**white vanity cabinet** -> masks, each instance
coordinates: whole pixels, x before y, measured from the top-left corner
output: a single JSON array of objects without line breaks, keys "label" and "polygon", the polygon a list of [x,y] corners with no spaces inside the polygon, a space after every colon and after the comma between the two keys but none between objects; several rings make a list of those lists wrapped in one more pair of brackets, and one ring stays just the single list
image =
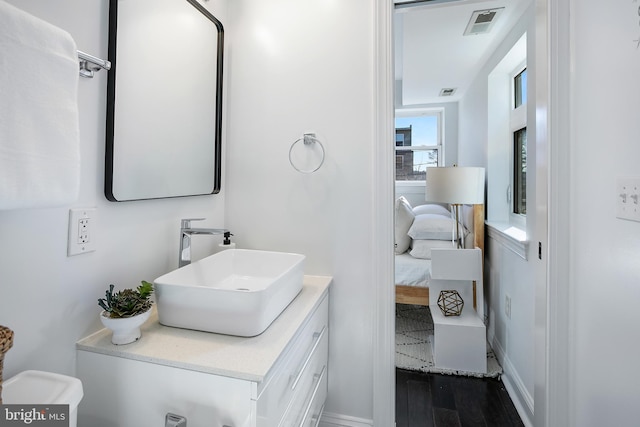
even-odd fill
[{"label": "white vanity cabinet", "polygon": [[84,397],[79,408],[79,426],[84,427],[163,427],[167,412],[186,417],[188,427],[274,427],[295,426],[316,427],[327,395],[328,323],[328,290],[331,278],[306,275],[303,290],[263,334],[249,339],[166,327],[157,324],[157,316],[153,316],[142,329],[142,337],[138,342],[123,346],[111,345],[109,331],[103,330],[77,342],[77,376],[83,381]]}]

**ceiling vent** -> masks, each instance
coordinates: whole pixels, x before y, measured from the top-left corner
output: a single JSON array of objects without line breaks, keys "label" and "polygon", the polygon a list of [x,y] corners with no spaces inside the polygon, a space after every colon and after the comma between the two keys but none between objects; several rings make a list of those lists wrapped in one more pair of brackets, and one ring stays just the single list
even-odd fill
[{"label": "ceiling vent", "polygon": [[464,32],[464,36],[471,35],[475,35],[488,33],[496,22],[498,17],[505,8],[497,8],[495,9],[490,9],[475,11],[473,12],[469,22]]},{"label": "ceiling vent", "polygon": [[456,89],[457,88],[444,88],[442,89],[441,90],[439,96],[451,96],[455,93]]}]

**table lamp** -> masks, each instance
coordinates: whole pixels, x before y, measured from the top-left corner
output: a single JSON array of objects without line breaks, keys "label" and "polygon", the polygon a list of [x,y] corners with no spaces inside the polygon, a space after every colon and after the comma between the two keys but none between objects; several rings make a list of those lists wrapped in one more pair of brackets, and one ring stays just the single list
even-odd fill
[{"label": "table lamp", "polygon": [[459,211],[460,205],[467,204],[484,204],[485,169],[480,167],[430,167],[426,169],[426,185],[425,200],[429,202],[443,203],[447,203],[454,207],[456,224],[454,237],[458,248],[463,248],[461,236],[459,232],[460,225],[459,216]]}]

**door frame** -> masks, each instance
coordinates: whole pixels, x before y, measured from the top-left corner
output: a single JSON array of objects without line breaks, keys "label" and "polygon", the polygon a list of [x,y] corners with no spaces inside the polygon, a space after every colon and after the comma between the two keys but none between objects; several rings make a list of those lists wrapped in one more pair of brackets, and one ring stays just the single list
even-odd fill
[{"label": "door frame", "polygon": [[373,336],[373,426],[395,426],[395,304],[394,279],[394,198],[395,192],[394,181],[394,146],[388,142],[394,140],[394,101],[393,10],[393,0],[376,0],[374,7],[374,72],[373,87],[374,93],[373,124],[374,131],[373,176],[374,189],[373,194],[373,234],[372,263],[374,283]]},{"label": "door frame", "polygon": [[[536,53],[538,68],[536,99],[541,108],[536,120],[538,157],[536,167],[542,178],[546,208],[540,214],[545,225],[543,240],[547,243],[536,279],[535,351],[535,402],[534,425],[540,427],[559,425],[571,425],[571,374],[569,363],[572,345],[568,332],[571,321],[569,236],[567,227],[570,208],[568,194],[570,186],[569,175],[566,167],[569,163],[570,113],[570,0],[536,0]],[[393,239],[394,203],[393,146],[387,142],[393,140],[394,89],[393,60],[393,0],[376,0],[374,7],[374,92],[373,125],[375,138],[373,178],[374,242],[372,252],[374,285],[373,334],[373,426],[393,426],[395,422],[395,298],[393,286]]]}]

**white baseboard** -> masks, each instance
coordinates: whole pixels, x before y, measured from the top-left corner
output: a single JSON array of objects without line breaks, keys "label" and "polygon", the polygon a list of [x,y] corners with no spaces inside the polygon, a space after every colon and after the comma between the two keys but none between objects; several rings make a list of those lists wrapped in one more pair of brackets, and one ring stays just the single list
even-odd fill
[{"label": "white baseboard", "polygon": [[338,414],[323,412],[320,420],[319,427],[373,427],[373,420],[364,419]]},{"label": "white baseboard", "polygon": [[518,373],[494,334],[490,333],[488,337],[493,350],[503,367],[503,373],[501,378],[509,395],[515,406],[517,411],[526,427],[533,427],[533,418],[534,402],[533,398],[526,388]]}]

